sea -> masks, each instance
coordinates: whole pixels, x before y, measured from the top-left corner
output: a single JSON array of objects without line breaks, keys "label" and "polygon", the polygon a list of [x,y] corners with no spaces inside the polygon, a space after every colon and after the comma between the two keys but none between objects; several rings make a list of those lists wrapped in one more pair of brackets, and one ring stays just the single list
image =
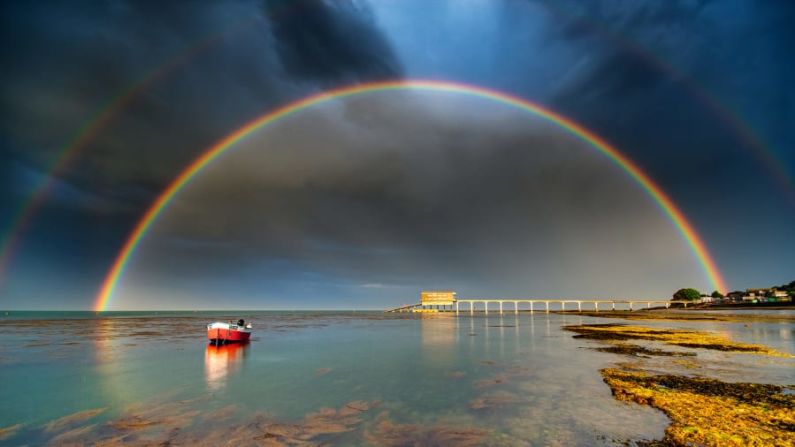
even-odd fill
[{"label": "sea", "polygon": [[[375,445],[510,445],[568,446],[631,445],[638,441],[661,439],[668,420],[664,414],[650,407],[616,401],[600,376],[599,369],[633,362],[648,369],[714,377],[730,381],[795,384],[795,360],[698,350],[699,365],[666,358],[635,358],[593,350],[600,343],[576,338],[562,326],[612,322],[713,331],[739,341],[763,344],[795,355],[795,325],[791,322],[626,321],[556,313],[425,314],[392,314],[356,311],[216,311],[206,312],[1,312],[0,324],[0,445]],[[210,346],[206,339],[206,323],[242,319],[253,324],[253,339],[245,345]]]}]

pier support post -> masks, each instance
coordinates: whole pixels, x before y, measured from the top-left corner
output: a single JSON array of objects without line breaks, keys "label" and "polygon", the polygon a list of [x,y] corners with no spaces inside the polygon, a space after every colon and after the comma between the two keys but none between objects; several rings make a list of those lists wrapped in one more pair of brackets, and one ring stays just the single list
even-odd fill
[{"label": "pier support post", "polygon": [[615,302],[613,301],[611,301],[612,307],[612,311],[615,311]]},{"label": "pier support post", "polygon": [[488,301],[483,301],[484,304],[485,314],[488,315]]},{"label": "pier support post", "polygon": [[456,301],[455,305],[455,309],[457,316],[459,313],[459,303],[460,302]]},{"label": "pier support post", "polygon": [[633,311],[633,302],[631,301],[629,301],[629,310],[632,311]]},{"label": "pier support post", "polygon": [[565,301],[561,301],[561,305],[562,311],[565,311]]},{"label": "pier support post", "polygon": [[503,301],[499,301],[499,312],[502,316],[503,312]]},{"label": "pier support post", "polygon": [[595,312],[598,312],[599,311],[598,306],[598,301],[594,301],[594,306]]},{"label": "pier support post", "polygon": [[667,301],[665,304],[666,309],[669,309],[670,305],[669,301],[668,303]]},{"label": "pier support post", "polygon": [[580,312],[582,311],[581,306],[581,301],[578,301],[577,303],[578,307],[578,311]]},{"label": "pier support post", "polygon": [[650,309],[651,305],[651,302],[647,302],[647,309]]},{"label": "pier support post", "polygon": [[533,314],[534,312],[534,302],[532,301],[530,301],[530,313]]},{"label": "pier support post", "polygon": [[474,302],[472,301],[469,302],[470,311],[470,315],[473,315],[474,311]]},{"label": "pier support post", "polygon": [[545,301],[545,305],[546,313],[549,313],[549,301]]},{"label": "pier support post", "polygon": [[518,314],[518,303],[519,305],[518,301],[515,301],[514,304],[514,308],[515,312],[513,313]]}]

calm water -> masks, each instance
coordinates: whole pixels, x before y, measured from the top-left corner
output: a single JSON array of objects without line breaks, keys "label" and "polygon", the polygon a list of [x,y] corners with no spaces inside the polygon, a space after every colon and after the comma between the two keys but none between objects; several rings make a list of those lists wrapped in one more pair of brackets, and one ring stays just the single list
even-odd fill
[{"label": "calm water", "polygon": [[[597,370],[630,358],[592,351],[593,342],[578,340],[560,329],[561,325],[611,321],[570,315],[522,314],[429,317],[387,316],[379,312],[339,313],[323,312],[125,313],[99,318],[90,313],[11,313],[0,318],[0,424],[2,443],[87,442],[102,440],[111,442],[196,444],[237,439],[264,445],[329,443],[347,445],[613,445],[625,440],[661,438],[668,420],[659,412],[648,407],[615,402]],[[707,373],[732,380],[795,384],[795,363],[790,359],[698,351],[706,366],[681,365],[681,371],[691,374]],[[738,340],[761,343],[795,354],[795,327],[790,323],[682,323],[642,321],[637,324],[696,328],[720,332]],[[215,347],[205,344],[205,323],[240,318],[252,321],[256,332],[250,345]],[[668,359],[647,359],[645,367],[675,369]]]}]

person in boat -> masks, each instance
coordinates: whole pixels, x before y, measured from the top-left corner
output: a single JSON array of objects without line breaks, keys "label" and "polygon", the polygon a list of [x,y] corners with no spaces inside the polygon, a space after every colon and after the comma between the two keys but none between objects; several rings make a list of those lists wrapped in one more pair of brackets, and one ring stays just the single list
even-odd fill
[{"label": "person in boat", "polygon": [[238,326],[241,327],[245,327],[244,323],[245,323],[243,319],[239,319],[237,323]]}]

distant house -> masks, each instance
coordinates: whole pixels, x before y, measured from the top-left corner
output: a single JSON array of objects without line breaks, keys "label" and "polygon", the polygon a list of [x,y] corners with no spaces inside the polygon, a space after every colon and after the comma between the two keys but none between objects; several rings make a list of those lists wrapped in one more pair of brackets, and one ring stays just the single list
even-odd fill
[{"label": "distant house", "polygon": [[753,289],[746,289],[746,292],[742,299],[744,303],[745,302],[757,303],[758,302],[765,302],[767,301],[766,297],[770,290],[765,288],[755,288]]},{"label": "distant house", "polygon": [[783,302],[790,302],[792,298],[787,291],[779,290],[775,288],[751,288],[753,289],[748,289],[744,292],[737,291],[728,293],[726,298],[736,302],[741,301],[747,303]]},{"label": "distant house", "polygon": [[702,297],[701,295],[699,302],[703,304],[711,304],[715,302],[715,299],[712,297],[711,296],[703,295]]},{"label": "distant house", "polygon": [[742,301],[748,303],[754,303],[758,302],[760,297],[752,293],[753,294],[747,294],[742,297]]},{"label": "distant house", "polygon": [[776,302],[791,302],[791,297],[787,291],[772,289],[770,296],[770,300]]},{"label": "distant house", "polygon": [[749,296],[758,296],[756,297],[765,296],[772,291],[770,290],[772,289],[763,288],[754,288],[750,289],[746,289],[746,295]]},{"label": "distant house", "polygon": [[726,294],[725,301],[728,302],[739,302],[743,301],[743,297],[745,296],[745,293],[741,291],[734,291]]}]

